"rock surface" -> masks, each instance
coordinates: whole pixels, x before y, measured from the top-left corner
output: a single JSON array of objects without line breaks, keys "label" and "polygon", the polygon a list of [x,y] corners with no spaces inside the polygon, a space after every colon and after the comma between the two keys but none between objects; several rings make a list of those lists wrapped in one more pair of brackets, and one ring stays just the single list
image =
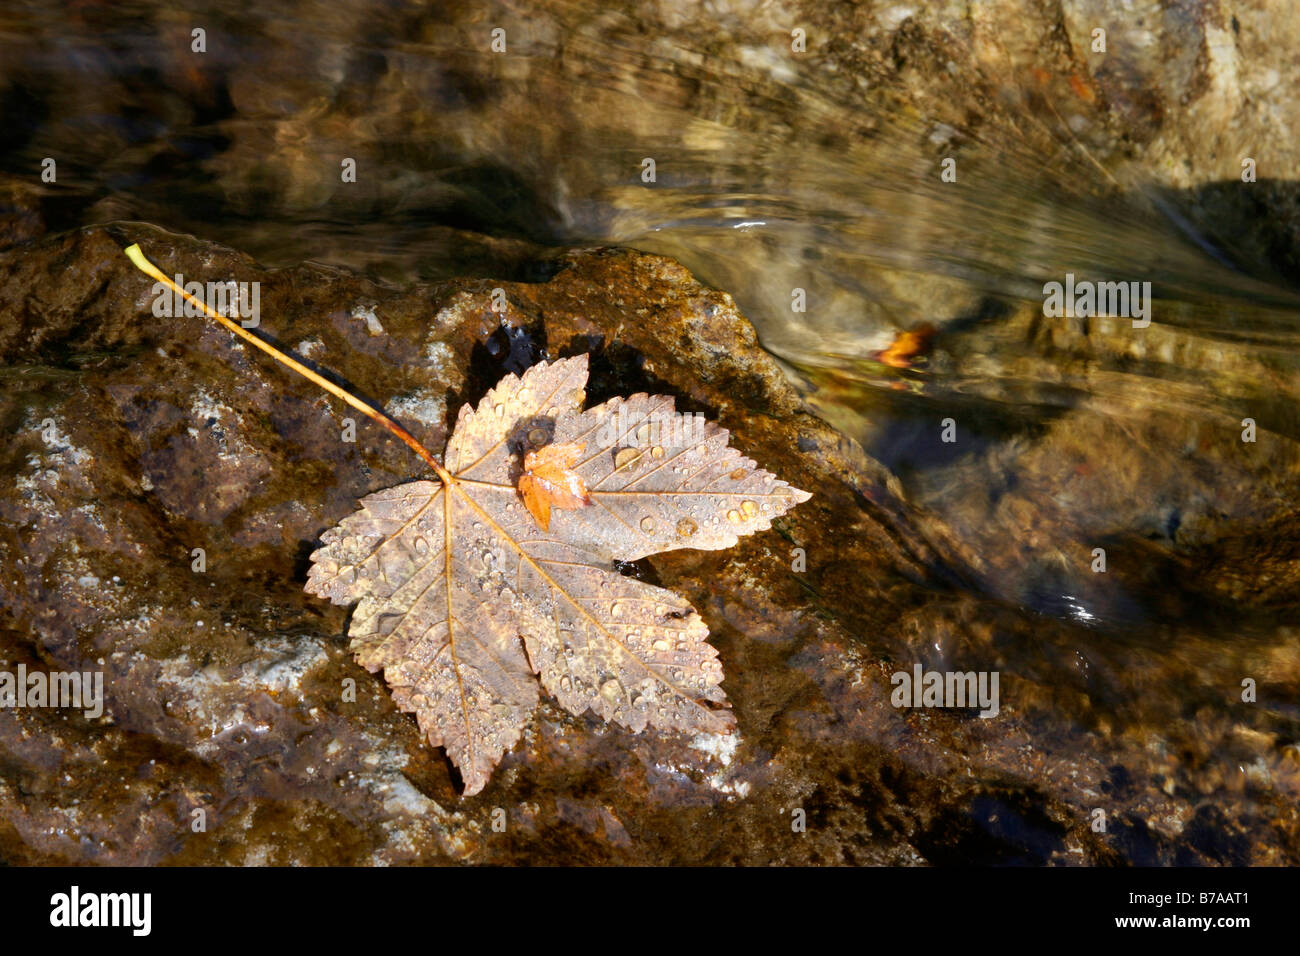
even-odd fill
[{"label": "rock surface", "polygon": [[[1294,863],[1300,860],[1297,801],[1300,779],[1287,710],[1268,703],[1300,684],[1295,640],[1120,648],[1090,641],[1086,625],[1028,614],[963,584],[970,572],[901,496],[890,474],[806,408],[728,295],[703,286],[673,260],[627,251],[589,248],[531,264],[540,282],[451,281],[399,291],[320,266],[268,271],[235,251],[135,224],[57,234],[0,252],[0,410],[11,438],[0,457],[0,669],[103,670],[105,714],[37,708],[0,709],[0,855],[9,863],[959,863]],[[150,284],[120,253],[133,240],[169,275],[261,282],[261,331],[384,406],[436,452],[446,438],[449,416],[500,378],[545,356],[592,354],[591,401],[640,390],[668,393],[730,429],[734,446],[815,497],[731,551],[665,553],[627,569],[686,595],[710,626],[740,727],[733,737],[630,734],[546,703],[481,795],[462,800],[451,766],[346,651],[347,612],[303,593],[307,553],[362,495],[422,474],[416,457],[363,419],[344,442],[345,409],[203,318],[155,318]],[[891,674],[919,663],[930,669],[1000,671],[999,714],[891,707]],[[1238,681],[1255,674],[1262,703],[1240,703]]]}]

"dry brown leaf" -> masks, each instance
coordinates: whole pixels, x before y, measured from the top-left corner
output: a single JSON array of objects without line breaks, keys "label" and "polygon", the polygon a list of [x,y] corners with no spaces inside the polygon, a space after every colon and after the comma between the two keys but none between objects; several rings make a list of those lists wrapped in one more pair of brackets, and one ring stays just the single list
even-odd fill
[{"label": "dry brown leaf", "polygon": [[[444,747],[460,771],[467,795],[480,792],[504,753],[517,741],[539,699],[538,684],[574,715],[587,710],[629,728],[723,733],[735,725],[719,683],[724,675],[699,614],[677,594],[618,573],[612,564],[678,548],[725,549],[811,496],[766,473],[727,444],[727,431],[696,416],[678,414],[670,397],[638,394],[583,411],[588,357],[583,354],[504,377],[475,408],[462,407],[444,459],[451,481],[414,481],[362,498],[362,509],[322,535],[305,588],[338,604],[357,604],[350,627],[351,647],[360,663],[373,672],[382,670],[399,706],[414,713],[432,745]],[[539,462],[577,476],[591,504],[550,513],[549,523],[537,520],[521,500],[520,480],[530,453]]]}]

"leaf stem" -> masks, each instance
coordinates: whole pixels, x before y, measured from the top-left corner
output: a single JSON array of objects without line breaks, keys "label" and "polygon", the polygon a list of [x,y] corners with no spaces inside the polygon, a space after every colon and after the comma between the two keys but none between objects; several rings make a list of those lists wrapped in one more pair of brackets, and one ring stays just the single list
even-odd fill
[{"label": "leaf stem", "polygon": [[230,331],[269,355],[283,365],[297,372],[332,395],[341,399],[386,429],[409,447],[432,468],[444,484],[451,485],[453,478],[424,446],[399,424],[390,417],[273,346],[241,325],[222,315],[178,286],[145,257],[138,244],[133,244],[123,251],[136,267],[194,305]]}]

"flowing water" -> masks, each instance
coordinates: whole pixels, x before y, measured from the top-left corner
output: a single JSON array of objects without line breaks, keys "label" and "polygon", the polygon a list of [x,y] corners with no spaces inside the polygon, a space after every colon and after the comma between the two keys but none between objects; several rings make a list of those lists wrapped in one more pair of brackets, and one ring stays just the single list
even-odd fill
[{"label": "flowing water", "polygon": [[[1206,204],[1213,190],[1175,189],[1139,163],[1119,161],[1086,91],[1037,84],[1034,61],[1000,62],[962,47],[918,59],[924,90],[885,85],[849,57],[792,53],[789,20],[766,4],[464,4],[418,14],[401,4],[260,6],[193,9],[82,2],[55,19],[36,5],[3,13],[6,136],[0,168],[19,173],[58,155],[62,225],[136,218],[227,243],[275,266],[316,259],[398,283],[470,273],[500,274],[505,250],[614,242],[676,257],[704,281],[731,293],[812,404],[891,470],[972,588],[1051,618],[1081,624],[1080,667],[1169,668],[1229,696],[1250,667],[1271,659],[1280,739],[1297,737],[1294,607],[1299,546],[1293,506],[1300,446],[1300,299],[1272,262],[1248,253]],[[1151,283],[1151,322],[1044,315],[1044,285],[1077,279]],[[978,60],[989,102],[968,96],[962,63]],[[489,249],[469,244],[462,229],[517,242]],[[207,23],[207,53],[192,54],[191,27]],[[918,331],[912,351],[888,361],[892,342]],[[505,27],[506,53],[491,52],[492,28]],[[340,163],[356,159],[356,183],[341,182]],[[955,183],[942,178],[945,157],[957,156]]]}]

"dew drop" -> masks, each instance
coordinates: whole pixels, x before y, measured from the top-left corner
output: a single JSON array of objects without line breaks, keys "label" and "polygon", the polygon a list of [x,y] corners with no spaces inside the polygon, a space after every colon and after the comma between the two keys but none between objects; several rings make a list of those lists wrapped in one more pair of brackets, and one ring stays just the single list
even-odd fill
[{"label": "dew drop", "polygon": [[541,427],[537,427],[530,430],[527,435],[528,442],[536,448],[545,444],[549,436],[547,430]]},{"label": "dew drop", "polygon": [[655,527],[655,522],[653,518],[649,516],[644,516],[640,522],[640,527],[643,532],[648,533],[652,532]]},{"label": "dew drop", "polygon": [[494,412],[496,416],[500,417],[504,415],[505,407],[503,404],[496,404],[494,407]]},{"label": "dew drop", "polygon": [[559,686],[561,691],[566,693],[570,691],[571,687],[571,679],[567,676],[560,677]]},{"label": "dew drop", "polygon": [[670,647],[669,641],[662,639],[658,639],[653,642],[652,646],[655,651],[668,651]]},{"label": "dew drop", "polygon": [[637,441],[644,445],[650,444],[650,442],[659,441],[659,425],[658,421],[646,421],[638,426],[636,433]]},{"label": "dew drop", "polygon": [[526,387],[520,387],[515,394],[518,401],[523,402],[528,402],[532,397],[530,389]]},{"label": "dew drop", "polygon": [[634,448],[627,447],[619,450],[615,455],[615,464],[616,470],[627,469],[633,468],[642,456],[642,452]]},{"label": "dew drop", "polygon": [[651,454],[653,458],[658,459],[662,458],[666,452],[663,447],[657,445],[651,448]]},{"label": "dew drop", "polygon": [[741,520],[741,516],[739,512],[733,509],[727,512],[726,516],[729,522],[733,523],[739,523]]},{"label": "dew drop", "polygon": [[610,608],[610,613],[612,617],[617,617],[621,616],[623,609],[623,605],[619,602],[614,602]]},{"label": "dew drop", "polygon": [[569,399],[574,406],[580,406],[586,397],[585,391],[581,388],[574,388],[569,394]]},{"label": "dew drop", "polygon": [[427,541],[422,537],[416,537],[413,542],[414,551],[419,555],[424,555],[428,553],[430,549]]},{"label": "dew drop", "polygon": [[729,478],[733,480],[739,480],[745,477],[746,473],[746,469],[742,467],[734,470],[729,474]]},{"label": "dew drop", "polygon": [[622,687],[617,679],[610,679],[602,684],[600,688],[600,695],[608,702],[613,703],[619,699],[622,695]]},{"label": "dew drop", "polygon": [[753,500],[746,500],[742,502],[741,508],[746,517],[752,517],[758,513],[758,506]]},{"label": "dew drop", "polygon": [[692,518],[684,517],[678,521],[676,529],[679,536],[688,537],[694,534],[699,529],[697,524]]}]

